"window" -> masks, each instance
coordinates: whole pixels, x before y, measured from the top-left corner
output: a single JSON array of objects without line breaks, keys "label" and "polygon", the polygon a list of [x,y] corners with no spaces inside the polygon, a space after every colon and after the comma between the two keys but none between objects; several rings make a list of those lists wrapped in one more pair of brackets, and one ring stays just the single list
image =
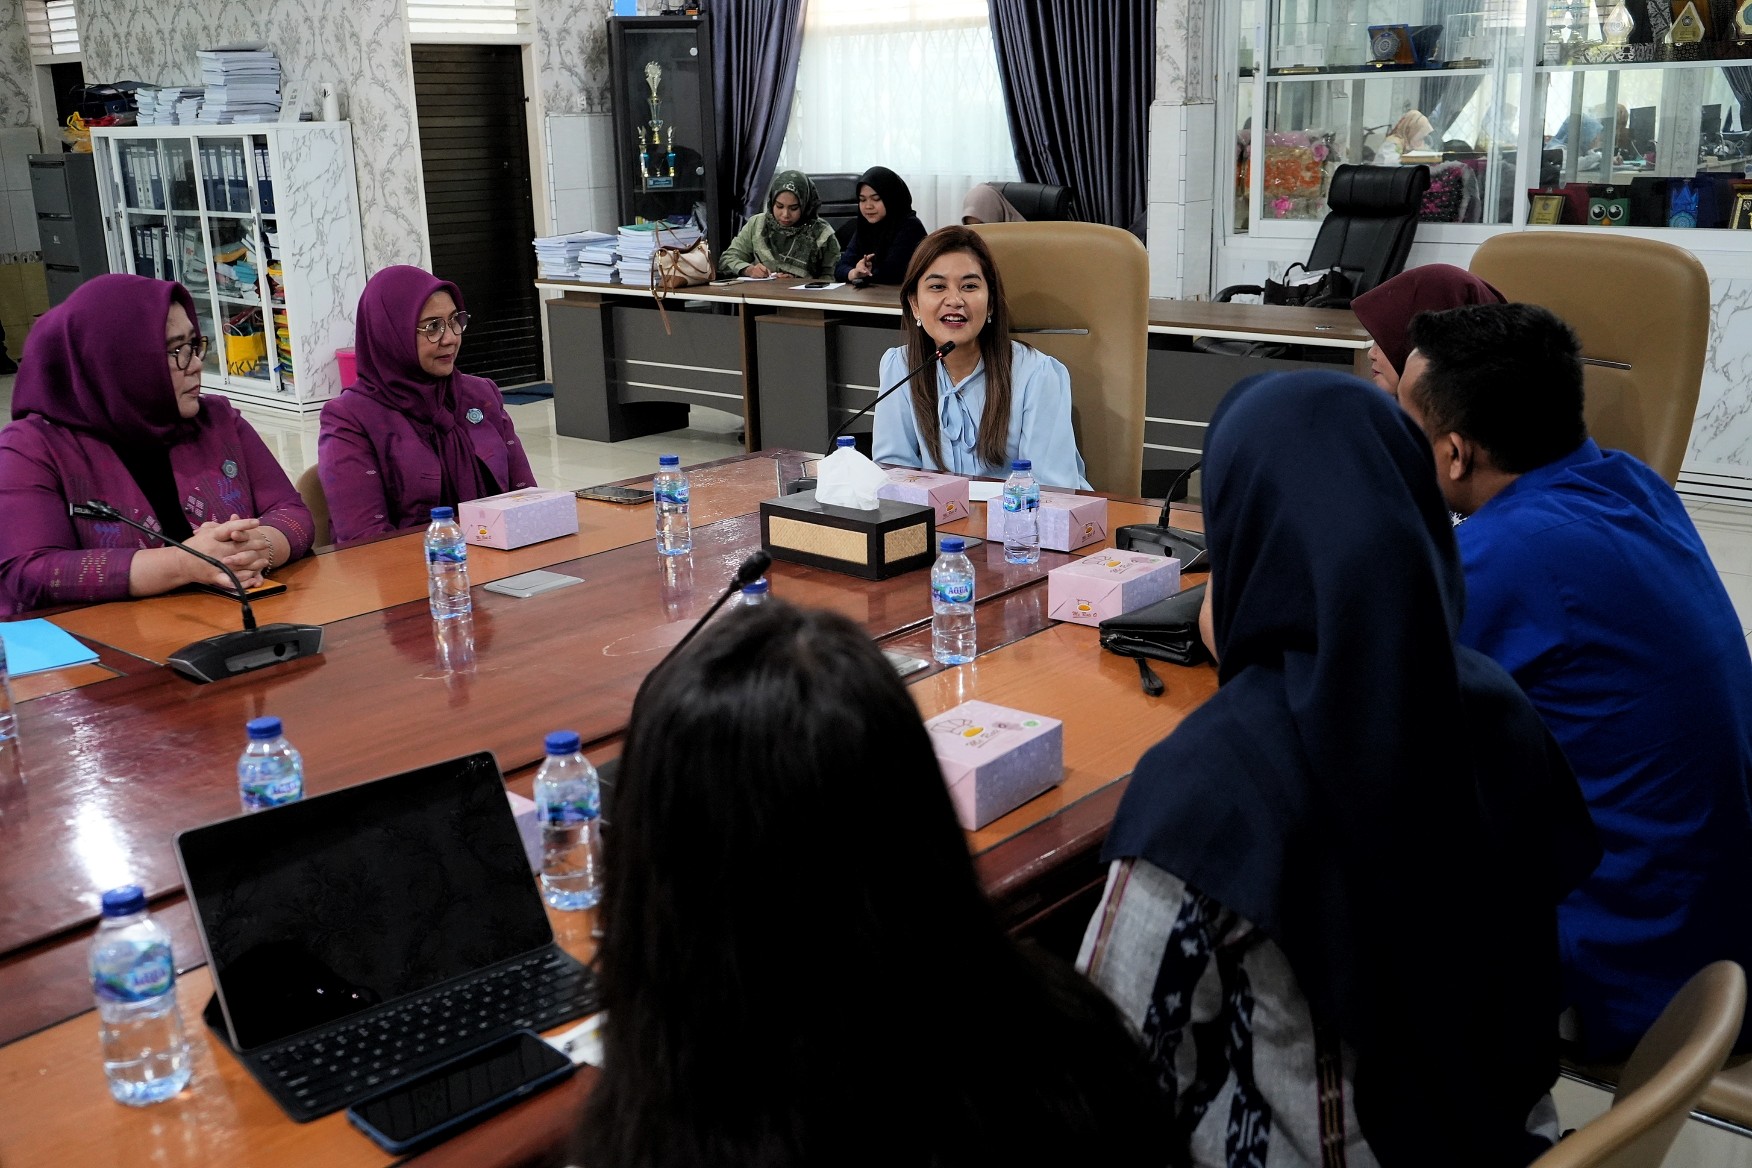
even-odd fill
[{"label": "window", "polygon": [[778,166],[813,173],[857,173],[877,164],[887,166],[908,181],[917,214],[928,229],[959,222],[963,198],[970,187],[985,181],[1012,181],[1018,178],[985,0],[812,0],[808,8],[795,97]]},{"label": "window", "polygon": [[409,41],[420,42],[464,41],[478,43],[484,40],[529,40],[531,22],[526,0],[409,0],[407,7]]},{"label": "window", "polygon": [[44,61],[80,54],[80,47],[75,0],[26,0],[25,13],[30,56],[33,60]]}]

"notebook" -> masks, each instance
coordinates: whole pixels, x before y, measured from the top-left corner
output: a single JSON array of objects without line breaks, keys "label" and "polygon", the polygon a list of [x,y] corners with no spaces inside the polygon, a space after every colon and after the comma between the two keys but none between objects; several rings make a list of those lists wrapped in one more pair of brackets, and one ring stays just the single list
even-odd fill
[{"label": "notebook", "polygon": [[596,1010],[594,976],[557,946],[494,757],[480,753],[181,833],[176,840],[178,859],[215,986],[206,1018],[294,1120],[314,1119],[514,1029],[543,1029]]}]

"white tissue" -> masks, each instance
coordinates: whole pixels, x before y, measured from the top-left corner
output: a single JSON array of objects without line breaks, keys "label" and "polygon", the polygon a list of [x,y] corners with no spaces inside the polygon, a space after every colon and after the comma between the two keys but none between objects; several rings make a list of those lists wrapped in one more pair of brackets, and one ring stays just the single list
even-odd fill
[{"label": "white tissue", "polygon": [[821,462],[817,475],[816,498],[823,504],[861,510],[874,510],[879,507],[878,490],[889,482],[888,473],[852,447],[840,447]]}]

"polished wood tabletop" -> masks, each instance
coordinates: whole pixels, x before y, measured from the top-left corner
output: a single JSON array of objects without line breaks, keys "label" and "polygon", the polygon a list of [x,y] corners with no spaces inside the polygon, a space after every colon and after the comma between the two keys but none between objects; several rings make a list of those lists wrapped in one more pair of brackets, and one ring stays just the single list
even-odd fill
[{"label": "polished wood tabletop", "polygon": [[1149,332],[1234,338],[1282,340],[1344,348],[1366,348],[1372,340],[1350,309],[1308,308],[1242,303],[1161,299],[1149,300],[1148,328]]}]

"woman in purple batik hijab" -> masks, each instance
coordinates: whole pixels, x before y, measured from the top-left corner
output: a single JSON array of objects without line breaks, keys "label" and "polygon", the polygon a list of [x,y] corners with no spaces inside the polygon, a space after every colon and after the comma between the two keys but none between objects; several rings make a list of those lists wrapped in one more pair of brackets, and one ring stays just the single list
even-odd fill
[{"label": "woman in purple batik hijab", "polygon": [[458,286],[413,266],[392,266],[373,275],[361,296],[356,321],[357,383],[323,408],[319,442],[319,470],[337,543],[351,542],[426,525],[431,509],[537,485],[495,382],[454,369],[468,316]]},{"label": "woman in purple batik hijab", "polygon": [[68,504],[96,500],[228,563],[249,587],[270,570],[308,552],[313,536],[312,518],[284,471],[255,432],[225,398],[200,393],[206,338],[198,335],[194,302],[180,284],[110,273],[87,282],[32,326],[11,401],[14,421],[0,432],[0,613],[13,614],[47,606],[151,596],[194,582],[230,588],[226,576],[198,559],[120,523],[71,518]]}]

